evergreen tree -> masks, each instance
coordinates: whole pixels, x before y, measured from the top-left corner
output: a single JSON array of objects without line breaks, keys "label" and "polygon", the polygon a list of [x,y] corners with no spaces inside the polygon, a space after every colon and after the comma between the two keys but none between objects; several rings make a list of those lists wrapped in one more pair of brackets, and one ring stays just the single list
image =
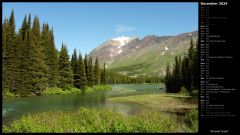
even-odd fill
[{"label": "evergreen tree", "polygon": [[92,58],[91,56],[88,60],[88,65],[87,72],[88,70],[87,75],[88,85],[91,86],[94,84],[94,76],[93,69]]},{"label": "evergreen tree", "polygon": [[13,84],[14,90],[15,88],[15,93],[18,93],[19,95],[21,88],[21,83],[23,78],[21,76],[22,72],[21,74],[21,56],[22,40],[21,33],[16,33],[16,38],[15,42],[16,44],[15,48],[16,46],[15,51],[16,49],[15,54],[16,58],[15,59],[15,63],[14,61],[15,65],[15,82],[17,82]]},{"label": "evergreen tree", "polygon": [[43,46],[44,50],[45,58],[45,62],[47,66],[47,70],[46,74],[48,79],[48,86],[51,87],[55,87],[57,85],[58,81],[58,53],[56,48],[55,45],[54,41],[53,28],[50,31],[48,24],[43,24],[41,36],[41,45]]},{"label": "evergreen tree", "polygon": [[181,87],[180,71],[180,63],[178,58],[176,55],[175,60],[175,64],[173,70],[173,74],[171,75],[173,75],[172,79],[173,81],[173,85],[174,87],[172,92],[179,92],[179,91]]},{"label": "evergreen tree", "polygon": [[98,61],[98,57],[97,56],[95,60],[94,73],[94,84],[96,85],[100,84],[100,74]]},{"label": "evergreen tree", "polygon": [[18,33],[21,34],[22,40],[23,41],[25,41],[27,36],[25,35],[27,35],[27,31],[28,27],[26,15],[25,16],[21,27],[21,31]]},{"label": "evergreen tree", "polygon": [[[101,84],[105,84],[104,85],[107,83],[106,72],[105,65],[105,61],[104,64],[103,71],[101,73],[101,79],[100,80]],[[112,82],[115,83],[115,81]]]},{"label": "evergreen tree", "polygon": [[76,75],[77,62],[78,62],[77,57],[77,51],[75,48],[74,51],[72,55],[71,62],[71,67],[74,75],[75,73]]},{"label": "evergreen tree", "polygon": [[77,51],[78,50],[74,49],[74,53],[72,55],[71,62],[71,66],[73,73],[73,75],[74,83],[73,83],[76,88],[78,84],[79,86],[79,75],[77,73],[77,65],[78,61],[77,56]]},{"label": "evergreen tree", "polygon": [[172,88],[171,84],[172,76],[171,78],[171,73],[169,65],[169,62],[166,67],[166,72],[165,79],[165,83],[167,92],[170,92]]},{"label": "evergreen tree", "polygon": [[70,63],[68,54],[66,46],[62,44],[62,47],[60,52],[58,61],[59,69],[58,68],[59,74],[59,78],[60,84],[59,82],[59,87],[64,88],[66,86],[72,86],[73,82],[73,74],[71,68],[71,63]]},{"label": "evergreen tree", "polygon": [[84,89],[87,85],[87,80],[85,70],[85,66],[84,62],[82,58],[82,56],[80,53],[79,56],[78,62],[77,65],[78,63],[77,70],[77,75],[79,75],[79,85],[77,85],[77,88]]},{"label": "evergreen tree", "polygon": [[194,50],[193,63],[192,61],[193,65],[192,70],[193,68],[192,72],[193,78],[192,77],[193,82],[192,80],[193,89],[198,89],[199,87],[199,64],[198,49],[198,41],[196,41],[196,44],[194,45],[196,45]]},{"label": "evergreen tree", "polygon": [[35,92],[37,91],[41,91],[45,89],[47,85],[48,78],[46,77],[47,67],[46,63],[45,62],[45,58],[43,50],[44,49],[43,46],[40,45],[40,38],[41,40],[40,33],[40,25],[38,17],[35,16],[34,19],[32,30],[30,33],[31,37],[31,41],[30,48],[31,51],[30,56],[30,64],[29,69],[32,76],[32,84],[33,90],[31,90]]},{"label": "evergreen tree", "polygon": [[84,59],[85,71],[87,79],[87,85],[88,83],[88,60],[87,55],[86,53]]},{"label": "evergreen tree", "polygon": [[181,70],[182,76],[182,81],[183,87],[184,85],[186,89],[189,90],[191,89],[191,83],[189,71],[189,61],[188,57],[185,56],[182,62],[182,66]]},{"label": "evergreen tree", "polygon": [[49,59],[48,64],[46,61],[47,67],[48,65],[48,70],[47,74],[49,74],[48,79],[49,87],[56,87],[58,82],[58,77],[59,79],[58,74],[58,52],[55,46],[54,38],[53,29],[52,27],[52,30],[49,31],[50,37],[49,41],[49,45],[48,50],[49,50],[48,55],[48,61]]},{"label": "evergreen tree", "polygon": [[31,62],[30,64],[31,50],[32,41],[31,26],[31,16],[29,13],[28,19],[27,21],[25,16],[24,20],[22,24],[21,31],[21,33],[20,31],[22,38],[22,42],[20,58],[21,63],[20,67],[21,67],[20,71],[21,69],[21,88],[20,88],[18,93],[22,96],[25,96],[29,94],[33,89],[32,82],[32,78],[33,76],[31,75],[30,68]]},{"label": "evergreen tree", "polygon": [[8,24],[9,24],[7,19],[5,18],[3,23],[2,26],[2,77],[3,89],[8,88],[8,85],[5,84],[7,84],[6,75],[6,71],[7,73],[6,68],[7,58],[6,54],[7,44],[7,40],[8,28]]},{"label": "evergreen tree", "polygon": [[[5,19],[2,26],[2,32],[3,32],[2,36],[3,40],[2,39],[3,59],[3,70],[2,74],[3,82],[3,88],[6,89],[6,88],[13,92],[22,96],[28,95],[34,91],[40,91],[49,86],[45,82],[49,79],[46,77],[47,73],[47,69],[52,69],[48,71],[53,71],[57,72],[58,68],[49,68],[46,64],[47,62],[50,63],[56,67],[58,62],[58,57],[57,51],[54,45],[53,31],[48,30],[46,31],[43,30],[44,34],[41,33],[39,21],[37,17],[34,18],[33,27],[31,27],[31,15],[30,13],[27,20],[26,14],[25,16],[22,25],[17,34],[15,31],[15,27],[14,12],[12,11],[11,15],[9,20]],[[45,49],[43,49],[43,45],[50,45],[53,49],[50,47],[46,48],[46,50],[54,50],[54,54],[47,58],[55,59],[55,62],[50,62],[46,60],[50,60],[45,57]],[[47,43],[43,43],[41,36],[45,34]],[[53,75],[48,75],[54,78],[58,78]]]},{"label": "evergreen tree", "polygon": [[16,70],[17,63],[16,62],[17,56],[15,54],[16,50],[16,46],[15,39],[16,41],[15,24],[14,11],[12,10],[9,21],[8,21],[6,38],[6,42],[4,51],[5,55],[4,66],[4,71],[5,75],[4,81],[5,83],[3,87],[5,88],[9,88],[11,92],[15,92],[16,90],[15,83],[16,85],[16,78],[14,77],[17,71]]}]

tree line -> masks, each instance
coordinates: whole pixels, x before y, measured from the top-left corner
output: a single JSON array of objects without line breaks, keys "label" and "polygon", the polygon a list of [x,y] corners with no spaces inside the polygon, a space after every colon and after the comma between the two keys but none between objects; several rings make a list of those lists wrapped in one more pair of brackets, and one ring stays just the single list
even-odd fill
[{"label": "tree line", "polygon": [[105,67],[100,71],[97,57],[93,66],[92,57],[88,58],[86,54],[84,60],[81,54],[77,55],[76,48],[70,61],[67,48],[63,43],[60,52],[56,49],[54,39],[53,28],[50,28],[47,23],[43,23],[42,28],[40,28],[39,18],[35,16],[32,24],[31,19],[31,15],[25,16],[21,26],[17,32],[15,26],[14,11],[12,11],[9,19],[5,18],[2,27],[2,74],[3,90],[8,90],[13,93],[20,94],[18,95],[24,96],[28,95],[34,92],[40,92],[45,89],[52,87],[58,87],[63,88],[69,86],[74,86],[78,88],[82,88],[98,84],[106,84],[106,72]]},{"label": "tree line", "polygon": [[195,44],[191,38],[190,45],[190,47],[187,55],[183,57],[183,60],[181,60],[181,56],[176,56],[175,58],[175,62],[171,71],[170,68],[169,64],[167,64],[166,71],[165,79],[166,91],[175,93],[180,92],[181,88],[184,87],[190,92],[195,89],[198,89],[199,77],[198,73],[199,69],[198,64],[198,47],[197,40]]}]

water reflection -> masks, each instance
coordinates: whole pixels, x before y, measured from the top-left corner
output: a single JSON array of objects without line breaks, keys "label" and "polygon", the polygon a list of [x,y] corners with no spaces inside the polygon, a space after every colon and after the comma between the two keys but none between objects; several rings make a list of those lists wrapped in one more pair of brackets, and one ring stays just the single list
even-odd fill
[{"label": "water reflection", "polygon": [[44,112],[46,111],[58,109],[65,111],[74,111],[81,107],[99,108],[99,109],[103,108],[114,109],[119,112],[125,115],[133,115],[146,108],[144,108],[140,105],[132,103],[113,103],[106,100],[108,98],[126,96],[144,94],[152,94],[156,93],[156,94],[164,92],[164,89],[157,89],[160,87],[164,87],[163,85],[155,84],[119,84],[117,85],[113,85],[113,89],[109,91],[98,91],[90,93],[73,94],[61,95],[41,96],[37,97],[27,97],[23,98],[6,100],[3,102],[3,106],[2,117],[3,125],[15,119],[20,117],[25,114],[30,113]]}]

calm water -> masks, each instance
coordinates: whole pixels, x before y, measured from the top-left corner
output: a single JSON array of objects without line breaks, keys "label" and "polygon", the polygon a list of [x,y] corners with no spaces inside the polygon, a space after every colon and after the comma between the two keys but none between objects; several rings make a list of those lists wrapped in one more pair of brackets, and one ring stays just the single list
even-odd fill
[{"label": "calm water", "polygon": [[[64,95],[52,95],[46,96],[28,97],[16,99],[9,99],[3,101],[2,116],[2,121],[4,125],[15,119],[20,117],[25,114],[42,112],[56,109],[60,109],[66,111],[73,111],[81,107],[100,108],[108,108],[112,109],[115,108],[119,112],[124,114],[129,115],[133,114],[141,109],[140,105],[131,103],[115,103],[106,101],[107,98],[124,96],[155,93],[160,93],[164,92],[164,86],[161,84],[118,84],[113,86],[112,90],[108,91],[98,91],[91,93],[72,94]],[[158,89],[159,87],[163,87],[163,89]]]}]

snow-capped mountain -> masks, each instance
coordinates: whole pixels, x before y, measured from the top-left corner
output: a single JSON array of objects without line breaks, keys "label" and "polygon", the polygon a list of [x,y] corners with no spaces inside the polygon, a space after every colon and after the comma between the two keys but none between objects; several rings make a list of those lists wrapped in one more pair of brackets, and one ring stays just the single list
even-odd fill
[{"label": "snow-capped mountain", "polygon": [[89,55],[94,59],[98,57],[101,66],[105,62],[108,69],[115,71],[121,74],[136,76],[137,75],[153,75],[156,73],[160,73],[160,75],[164,75],[165,69],[167,63],[172,64],[176,55],[182,55],[187,52],[190,45],[190,39],[196,40],[198,35],[196,31],[192,32],[184,33],[174,36],[163,36],[149,35],[141,39],[134,37],[128,37],[124,36],[113,38],[103,43],[93,50],[91,52]]}]

